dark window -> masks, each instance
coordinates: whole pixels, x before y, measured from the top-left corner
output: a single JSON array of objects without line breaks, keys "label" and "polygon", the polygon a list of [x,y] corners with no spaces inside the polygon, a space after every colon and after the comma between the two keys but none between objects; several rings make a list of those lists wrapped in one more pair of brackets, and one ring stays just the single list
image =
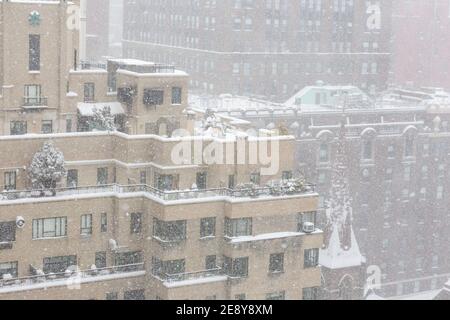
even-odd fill
[{"label": "dark window", "polygon": [[118,268],[119,270],[124,271],[133,271],[139,269],[135,265],[143,262],[142,252],[141,251],[138,251],[134,252],[130,252],[116,253],[115,260],[115,266],[125,266],[127,267]]},{"label": "dark window", "polygon": [[11,121],[10,124],[10,134],[13,135],[22,135],[27,134],[27,122],[25,121]]},{"label": "dark window", "polygon": [[279,291],[281,292],[269,293],[266,296],[266,300],[285,300],[285,291]]},{"label": "dark window", "polygon": [[97,171],[97,185],[107,185],[108,183],[108,168],[98,168]]},{"label": "dark window", "polygon": [[153,220],[153,236],[159,240],[165,242],[174,242],[181,241],[186,239],[186,220],[172,221],[168,222],[159,220],[155,218]]},{"label": "dark window", "polygon": [[197,173],[196,178],[196,182],[197,188],[201,190],[205,190],[207,187],[207,173],[205,172],[200,172],[202,173]]},{"label": "dark window", "polygon": [[371,140],[366,140],[364,141],[363,142],[363,147],[362,156],[364,160],[372,160],[373,158],[373,141]]},{"label": "dark window", "polygon": [[319,153],[319,162],[324,163],[329,162],[329,149],[328,144],[324,142],[325,143],[321,143]]},{"label": "dark window", "polygon": [[240,277],[247,277],[248,275],[248,257],[240,258],[236,258],[234,259],[224,256],[223,263],[223,269],[225,273],[226,274],[231,277],[239,278]]},{"label": "dark window", "polygon": [[205,261],[205,270],[212,270],[217,269],[217,260],[216,255],[208,255],[210,256],[206,256]]},{"label": "dark window", "polygon": [[85,83],[84,86],[84,101],[87,102],[94,102],[95,100],[95,83]]},{"label": "dark window", "polygon": [[230,189],[234,189],[235,187],[235,175],[229,175],[228,178],[228,188]]},{"label": "dark window", "polygon": [[3,277],[3,275],[8,274],[12,276],[13,278],[17,278],[18,276],[18,262],[16,261],[14,262],[10,262],[0,263],[0,279],[4,278]]},{"label": "dark window", "polygon": [[252,218],[248,218],[232,219],[226,218],[225,221],[225,236],[230,237],[235,237],[248,236],[252,235]]},{"label": "dark window", "polygon": [[142,229],[142,213],[131,213],[130,229],[132,234],[137,234],[141,233]]},{"label": "dark window", "polygon": [[177,185],[178,177],[173,175],[163,175],[156,173],[155,174],[155,185],[157,189],[162,190],[168,191],[172,190],[176,190],[178,187]]},{"label": "dark window", "polygon": [[320,249],[308,249],[304,251],[304,268],[313,268],[318,266],[319,250]]},{"label": "dark window", "polygon": [[67,187],[70,188],[76,188],[78,185],[78,170],[74,169],[71,169],[67,171]]},{"label": "dark window", "polygon": [[163,105],[164,101],[164,91],[159,89],[145,89],[144,92],[143,103],[146,105],[154,106],[155,105]]},{"label": "dark window", "polygon": [[101,269],[102,268],[106,268],[107,264],[106,256],[106,252],[96,252],[95,255],[95,265],[96,267]]},{"label": "dark window", "polygon": [[405,149],[404,156],[407,157],[413,157],[414,155],[415,144],[414,137],[412,136],[407,136],[405,140]]},{"label": "dark window", "polygon": [[77,258],[74,254],[73,256],[66,256],[52,257],[44,258],[43,261],[43,270],[45,274],[52,273],[62,273],[66,271],[69,267],[76,266],[77,264]]},{"label": "dark window", "polygon": [[289,180],[293,178],[293,176],[292,171],[283,171],[282,175],[282,179],[285,180]]},{"label": "dark window", "polygon": [[107,227],[108,223],[107,218],[107,213],[101,213],[101,230],[100,230],[102,233],[107,232]]},{"label": "dark window", "polygon": [[53,124],[52,120],[42,120],[42,126],[41,130],[43,134],[49,134],[53,133]]},{"label": "dark window", "polygon": [[0,243],[7,243],[12,242],[16,240],[16,225],[15,221],[11,221],[13,222],[0,222]]},{"label": "dark window", "polygon": [[128,87],[123,87],[125,88],[118,88],[117,92],[117,96],[119,101],[128,105],[131,105],[133,101],[133,89]]},{"label": "dark window", "polygon": [[318,300],[319,288],[317,287],[313,287],[309,288],[303,288],[303,300]]},{"label": "dark window", "polygon": [[252,173],[250,176],[250,182],[254,184],[259,186],[260,184],[260,173]]},{"label": "dark window", "polygon": [[182,100],[182,88],[178,87],[173,87],[172,90],[172,104],[181,104]]},{"label": "dark window", "polygon": [[269,270],[270,273],[280,273],[284,271],[284,255],[283,253],[279,253],[277,254],[272,254],[270,255]]},{"label": "dark window", "polygon": [[40,35],[39,35],[31,34],[33,35],[29,35],[29,70],[32,71],[39,71],[40,69]]},{"label": "dark window", "polygon": [[163,261],[153,256],[152,261],[152,274],[161,278],[162,279],[174,278],[179,277],[185,273],[185,259]]},{"label": "dark window", "polygon": [[16,178],[17,176],[16,171],[10,171],[4,173],[4,189],[8,191],[11,190],[16,190]]},{"label": "dark window", "polygon": [[72,121],[71,119],[67,119],[66,122],[66,132],[68,133],[72,132]]},{"label": "dark window", "polygon": [[200,237],[202,238],[209,237],[213,237],[215,236],[216,218],[214,217],[210,217],[212,218],[203,218],[201,219],[200,228]]},{"label": "dark window", "polygon": [[86,214],[81,216],[80,227],[80,234],[83,235],[91,235],[92,233],[92,214]]},{"label": "dark window", "polygon": [[124,300],[145,300],[145,290],[143,289],[141,290],[137,290],[125,291],[124,294]]},{"label": "dark window", "polygon": [[140,183],[145,185],[146,183],[147,185],[147,175],[146,171],[141,171],[140,174]]},{"label": "dark window", "polygon": [[246,295],[244,294],[239,294],[235,295],[235,300],[246,300]]},{"label": "dark window", "polygon": [[118,292],[108,292],[110,293],[106,293],[106,300],[118,300]]}]

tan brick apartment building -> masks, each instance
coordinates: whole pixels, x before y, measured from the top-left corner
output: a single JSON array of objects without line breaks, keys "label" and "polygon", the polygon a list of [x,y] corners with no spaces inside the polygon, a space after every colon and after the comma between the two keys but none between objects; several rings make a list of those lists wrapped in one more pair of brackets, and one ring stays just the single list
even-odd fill
[{"label": "tan brick apartment building", "polygon": [[[3,135],[0,139],[0,176],[4,177],[0,202],[0,299],[313,299],[321,282],[318,255],[322,242],[322,231],[312,228],[319,199],[312,186],[305,184],[299,189],[264,187],[270,180],[288,180],[294,173],[294,138],[289,136],[250,137],[168,137],[179,127],[191,133],[202,116],[187,109],[187,74],[172,67],[131,60],[110,60],[106,71],[79,64],[77,31],[68,29],[65,21],[71,10],[67,2],[1,2],[2,18],[2,56],[1,77],[3,87],[1,121]],[[67,174],[54,191],[33,191],[27,173],[34,154],[49,140],[63,153]],[[243,141],[246,162],[240,164],[174,164],[172,151],[181,142],[192,144],[202,141],[201,154],[212,144],[225,147]],[[278,153],[282,155],[277,172],[270,175],[261,175],[263,165],[251,164],[251,143],[261,141],[279,145]],[[109,105],[122,132],[73,132],[90,130],[87,120],[94,108]],[[247,122],[223,116],[222,121],[240,136]],[[251,181],[252,188],[238,186]]]}]

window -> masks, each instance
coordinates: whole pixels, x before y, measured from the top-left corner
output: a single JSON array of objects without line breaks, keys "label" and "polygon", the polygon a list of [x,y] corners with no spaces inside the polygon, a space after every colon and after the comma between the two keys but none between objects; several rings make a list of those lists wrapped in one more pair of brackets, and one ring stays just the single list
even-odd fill
[{"label": "window", "polygon": [[95,100],[95,83],[84,83],[84,102],[94,102]]},{"label": "window", "polygon": [[97,171],[97,185],[107,185],[108,183],[108,168],[98,168]]},{"label": "window", "polygon": [[178,277],[185,273],[185,259],[163,261],[153,256],[152,261],[152,274],[163,279],[174,278]]},{"label": "window", "polygon": [[284,270],[284,254],[282,253],[278,253],[276,254],[272,254],[270,255],[269,268],[269,273],[282,273]]},{"label": "window", "polygon": [[230,189],[234,189],[235,187],[235,175],[229,175],[228,178],[228,188]]},{"label": "window", "polygon": [[135,265],[143,262],[142,252],[140,251],[136,251],[134,252],[130,252],[116,253],[115,258],[115,266],[120,266],[122,267],[118,270],[125,271],[136,271],[139,267]]},{"label": "window", "polygon": [[205,261],[205,270],[213,270],[217,269],[217,259],[216,255],[208,255],[210,256],[206,256]]},{"label": "window", "polygon": [[40,69],[40,35],[30,34],[29,37],[29,71],[39,71]]},{"label": "window", "polygon": [[4,189],[8,191],[11,190],[16,190],[16,182],[17,176],[16,171],[10,171],[4,173]]},{"label": "window", "polygon": [[14,242],[16,239],[16,223],[15,221],[11,221],[9,222],[0,222],[0,244],[3,243],[7,243]]},{"label": "window", "polygon": [[180,87],[173,87],[172,90],[172,104],[181,104],[182,102],[182,88]]},{"label": "window", "polygon": [[207,187],[207,173],[205,172],[198,172],[196,176],[196,180],[197,188],[200,190],[205,190]]},{"label": "window", "polygon": [[317,212],[315,211],[310,211],[312,212],[307,212],[299,213],[298,220],[298,232],[303,232],[303,224],[308,222],[309,223],[313,223],[315,226],[317,223]]},{"label": "window", "polygon": [[153,236],[158,240],[165,242],[176,242],[181,241],[186,239],[186,220],[174,221],[168,222],[159,220],[155,218],[153,220]]},{"label": "window", "polygon": [[67,171],[67,187],[70,188],[76,188],[78,185],[78,170],[74,169],[71,169]]},{"label": "window", "polygon": [[34,219],[32,223],[32,238],[35,239],[54,238],[67,236],[67,217],[59,217],[55,218]]},{"label": "window", "polygon": [[118,292],[108,292],[110,293],[106,293],[106,300],[118,300]]},{"label": "window", "polygon": [[72,119],[67,119],[66,122],[66,132],[68,133],[72,132]]},{"label": "window", "polygon": [[405,140],[405,147],[404,156],[407,157],[413,157],[414,155],[414,145],[415,147],[414,137],[412,136],[407,136]]},{"label": "window", "polygon": [[225,218],[225,236],[230,237],[235,237],[248,236],[252,235],[252,218],[248,218],[234,219]]},{"label": "window", "polygon": [[155,185],[157,189],[167,191],[171,190],[178,189],[178,175],[163,175],[156,173],[155,174]]},{"label": "window", "polygon": [[329,161],[329,150],[328,145],[327,143],[323,143],[320,145],[319,154],[319,162],[324,163],[330,162]]},{"label": "window", "polygon": [[320,249],[308,249],[304,251],[304,268],[314,268],[318,266],[319,250]]},{"label": "window", "polygon": [[143,289],[139,289],[141,290],[137,290],[125,291],[124,294],[124,300],[145,300],[145,290]]},{"label": "window", "polygon": [[137,234],[141,233],[142,229],[142,213],[131,213],[130,230],[132,234]]},{"label": "window", "polygon": [[238,278],[247,277],[248,275],[248,263],[249,257],[237,258],[234,259],[224,256],[223,265],[223,269],[225,273],[226,274],[231,277]]},{"label": "window", "polygon": [[147,175],[146,171],[141,171],[140,174],[140,184],[146,185],[147,183]]},{"label": "window", "polygon": [[373,141],[371,140],[365,140],[364,142],[363,140],[363,145],[362,156],[363,160],[372,160],[373,158]]},{"label": "window", "polygon": [[281,292],[270,293],[266,294],[266,300],[285,300],[285,291],[279,291]]},{"label": "window", "polygon": [[154,106],[157,105],[163,105],[164,101],[164,91],[160,89],[146,89],[144,90],[143,103],[146,105]]},{"label": "window", "polygon": [[235,295],[235,300],[246,300],[246,295],[244,294],[239,294]]},{"label": "window", "polygon": [[388,146],[387,152],[388,154],[388,158],[395,158],[395,147],[393,145],[389,145],[391,146]]},{"label": "window", "polygon": [[81,216],[80,230],[80,234],[83,235],[91,235],[92,233],[92,214],[86,214]]},{"label": "window", "polygon": [[289,180],[293,178],[293,176],[292,171],[283,171],[282,174],[282,179],[285,180]]},{"label": "window", "polygon": [[25,85],[24,88],[24,106],[39,106],[46,105],[47,101],[41,96],[41,85],[37,85],[34,84],[30,85]]},{"label": "window", "polygon": [[2,279],[4,274],[5,275],[8,274],[12,276],[13,278],[17,278],[18,276],[18,263],[17,261],[15,262],[8,262],[0,263],[0,279]]},{"label": "window", "polygon": [[49,134],[53,133],[53,124],[52,120],[42,120],[42,125],[41,130],[43,134]]},{"label": "window", "polygon": [[62,273],[66,271],[69,267],[76,266],[77,264],[77,258],[74,254],[73,256],[68,256],[48,257],[43,259],[43,271],[45,274],[54,273]]},{"label": "window", "polygon": [[303,300],[318,300],[319,288],[320,287],[313,287],[309,288],[303,288]]},{"label": "window", "polygon": [[200,228],[200,237],[203,238],[209,237],[213,237],[215,236],[216,218],[214,217],[210,217],[212,218],[203,218],[201,219]]},{"label": "window", "polygon": [[103,233],[107,232],[108,221],[107,218],[107,213],[101,213],[101,224],[100,224],[101,226],[100,231]]},{"label": "window", "polygon": [[27,122],[25,121],[11,121],[10,124],[10,134],[13,135],[23,135],[27,133]]},{"label": "window", "polygon": [[261,181],[260,177],[260,173],[252,173],[250,176],[250,182],[254,184],[259,186]]},{"label": "window", "polygon": [[106,252],[104,251],[100,252],[96,252],[95,255],[95,264],[96,268],[101,269],[106,268],[107,266]]}]

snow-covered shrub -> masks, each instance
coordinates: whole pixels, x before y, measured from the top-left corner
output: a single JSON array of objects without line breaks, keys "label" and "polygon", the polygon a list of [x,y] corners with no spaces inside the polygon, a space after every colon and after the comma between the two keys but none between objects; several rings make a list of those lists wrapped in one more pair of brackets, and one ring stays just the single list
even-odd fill
[{"label": "snow-covered shrub", "polygon": [[90,126],[92,130],[99,131],[117,131],[117,128],[115,124],[115,118],[113,114],[111,112],[111,108],[108,106],[106,106],[101,109],[94,108],[93,113],[93,117],[89,121],[89,126]]},{"label": "snow-covered shrub", "polygon": [[257,189],[260,187],[254,183],[250,182],[248,183],[243,183],[236,185],[235,190],[236,191],[237,191],[236,195],[238,196],[245,197],[256,197],[257,195]]},{"label": "snow-covered shrub", "polygon": [[52,189],[56,187],[56,183],[60,181],[66,174],[66,170],[64,166],[65,163],[63,153],[54,146],[52,142],[49,141],[44,143],[43,147],[35,154],[28,170],[28,174],[34,189]]},{"label": "snow-covered shrub", "polygon": [[271,196],[272,195],[293,194],[297,194],[305,191],[306,189],[306,184],[304,179],[300,178],[292,178],[294,179],[289,179],[278,181],[270,181],[267,185],[270,191]]}]

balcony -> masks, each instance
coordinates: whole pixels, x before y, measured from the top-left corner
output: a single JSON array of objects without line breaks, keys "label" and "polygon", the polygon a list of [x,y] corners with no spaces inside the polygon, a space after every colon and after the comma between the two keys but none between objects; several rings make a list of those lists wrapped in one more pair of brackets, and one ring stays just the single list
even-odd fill
[{"label": "balcony", "polygon": [[228,280],[228,276],[224,274],[221,268],[217,267],[216,269],[207,270],[196,272],[176,274],[171,274],[153,275],[153,277],[163,282],[164,286],[168,288],[181,287],[187,285],[191,285],[208,283],[213,282],[226,281]]},{"label": "balcony", "polygon": [[83,283],[118,279],[132,277],[136,277],[145,275],[145,267],[144,263],[137,263],[139,264],[134,264],[87,270],[82,271],[76,270],[59,273],[41,274],[24,277],[12,278],[0,278],[0,294],[3,293],[27,290],[39,289],[52,287],[65,286],[69,287],[82,284]]},{"label": "balcony", "polygon": [[35,198],[44,198],[91,194],[111,193],[114,194],[135,194],[140,193],[145,196],[155,197],[164,201],[174,201],[198,199],[218,198],[239,199],[258,199],[308,194],[315,194],[315,186],[311,184],[305,184],[304,188],[300,190],[294,190],[288,187],[280,187],[276,188],[270,187],[264,187],[237,189],[220,188],[201,190],[173,191],[168,191],[160,190],[148,185],[127,185],[109,184],[111,185],[78,187],[74,188],[58,188],[50,190],[38,190],[8,191],[0,192],[0,201],[8,201]]},{"label": "balcony", "polygon": [[48,105],[48,98],[44,97],[24,97],[23,100],[23,108],[28,109],[32,108],[47,107]]}]

